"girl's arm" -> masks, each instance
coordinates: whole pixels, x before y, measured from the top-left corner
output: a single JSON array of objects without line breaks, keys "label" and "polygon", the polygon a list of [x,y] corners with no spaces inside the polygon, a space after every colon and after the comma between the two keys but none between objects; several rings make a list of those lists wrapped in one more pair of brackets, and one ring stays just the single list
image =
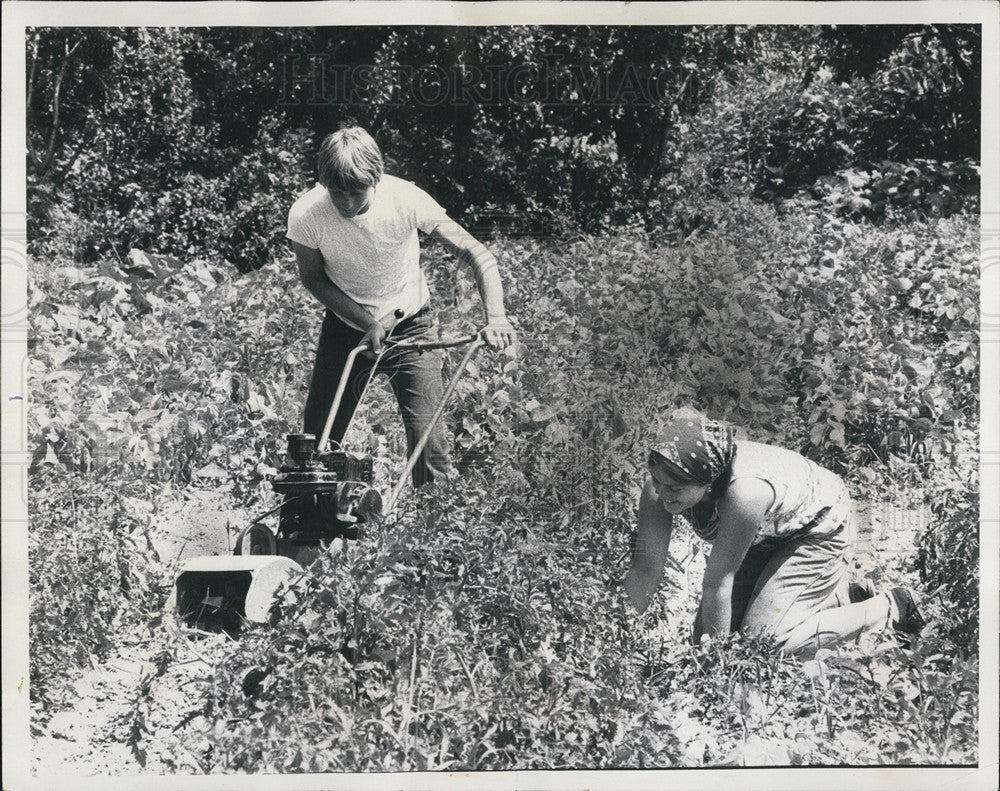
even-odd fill
[{"label": "girl's arm", "polygon": [[[719,507],[719,529],[706,565],[700,609],[702,632],[713,637],[729,634],[732,610],[732,589],[735,576],[774,498],[773,490],[764,480],[752,478],[733,481]],[[693,638],[698,641],[702,635],[696,633]]]},{"label": "girl's arm", "polygon": [[672,530],[672,516],[663,509],[655,493],[652,480],[648,480],[643,488],[639,501],[638,524],[632,552],[631,566],[624,583],[624,589],[633,606],[641,613],[645,611],[662,578]]},{"label": "girl's arm", "polygon": [[500,349],[515,343],[516,335],[505,313],[503,290],[496,259],[490,251],[456,222],[442,222],[434,228],[430,235],[443,242],[461,261],[469,264],[473,271],[480,295],[486,309],[487,323],[484,332],[487,342]]}]

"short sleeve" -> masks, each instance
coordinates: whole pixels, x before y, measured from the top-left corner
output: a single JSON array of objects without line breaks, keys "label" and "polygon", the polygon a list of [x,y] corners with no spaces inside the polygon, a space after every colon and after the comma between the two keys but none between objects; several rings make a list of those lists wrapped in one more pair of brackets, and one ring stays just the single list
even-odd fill
[{"label": "short sleeve", "polygon": [[415,215],[415,224],[417,228],[425,233],[430,233],[440,224],[448,220],[447,214],[444,208],[433,199],[430,195],[420,188],[411,184],[410,195],[411,207]]},{"label": "short sleeve", "polygon": [[291,208],[288,215],[288,223],[285,237],[308,248],[319,249],[319,239],[314,227],[307,213],[302,205],[301,201],[297,201]]}]

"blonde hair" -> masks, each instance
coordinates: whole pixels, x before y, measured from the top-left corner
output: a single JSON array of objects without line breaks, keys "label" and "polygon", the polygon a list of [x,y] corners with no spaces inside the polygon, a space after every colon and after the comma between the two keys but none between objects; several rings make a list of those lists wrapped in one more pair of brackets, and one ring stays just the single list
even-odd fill
[{"label": "blonde hair", "polygon": [[355,126],[342,129],[327,136],[321,145],[318,156],[318,173],[319,181],[325,188],[341,191],[353,191],[375,186],[380,180],[384,171],[383,159],[378,145],[368,132],[360,127]]}]

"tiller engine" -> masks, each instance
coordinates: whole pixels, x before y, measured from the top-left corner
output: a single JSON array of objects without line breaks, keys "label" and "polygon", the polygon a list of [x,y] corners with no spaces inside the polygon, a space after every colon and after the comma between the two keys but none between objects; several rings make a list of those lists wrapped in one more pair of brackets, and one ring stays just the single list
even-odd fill
[{"label": "tiller engine", "polygon": [[[282,500],[280,505],[257,518],[240,533],[231,556],[209,556],[190,559],[181,567],[169,604],[189,623],[199,623],[231,630],[239,628],[245,621],[267,623],[277,591],[303,574],[303,565],[307,565],[336,538],[351,540],[359,538],[361,525],[379,522],[384,514],[391,512],[472,355],[483,342],[479,334],[460,338],[427,342],[387,340],[384,350],[376,359],[358,402],[364,397],[382,356],[393,349],[427,350],[469,345],[461,362],[452,375],[427,429],[414,447],[386,503],[373,485],[373,457],[357,456],[329,447],[330,432],[355,360],[368,347],[358,346],[350,353],[320,439],[311,434],[287,434],[288,463],[280,468],[271,485]],[[268,528],[263,520],[278,511],[277,531]]]}]

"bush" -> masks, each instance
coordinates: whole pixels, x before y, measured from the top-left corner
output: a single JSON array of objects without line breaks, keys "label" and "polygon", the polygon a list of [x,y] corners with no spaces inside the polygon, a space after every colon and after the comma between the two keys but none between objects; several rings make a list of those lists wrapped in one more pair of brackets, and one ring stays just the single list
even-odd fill
[{"label": "bush", "polygon": [[[188,747],[203,757],[205,770],[298,772],[661,766],[672,764],[668,723],[651,719],[652,704],[624,650],[617,618],[599,599],[605,597],[594,558],[581,567],[572,559],[577,552],[524,510],[506,515],[504,531],[496,530],[496,516],[453,506],[441,511],[444,493],[420,515],[384,528],[365,539],[365,547],[322,556],[285,606],[276,631],[246,636],[211,681],[210,716],[184,737]],[[464,490],[468,504],[481,506],[467,497],[486,482],[481,478]],[[234,718],[234,727],[216,727],[219,717]]]},{"label": "bush", "polygon": [[839,214],[879,219],[902,212],[931,217],[949,216],[960,211],[975,213],[979,206],[980,174],[978,164],[969,159],[958,162],[944,162],[916,159],[905,164],[889,161],[874,163],[870,169],[846,169],[819,179],[812,187],[811,194],[825,205]]},{"label": "bush", "polygon": [[962,464],[951,467],[940,465],[935,483],[939,491],[931,506],[933,521],[919,538],[917,566],[927,591],[941,596],[949,636],[967,658],[977,656],[979,647],[979,567],[980,545],[979,487],[976,483],[975,458],[965,458]]},{"label": "bush", "polygon": [[71,700],[69,685],[79,671],[106,657],[111,649],[120,643],[122,635],[146,624],[160,601],[158,560],[148,534],[148,516],[143,502],[124,495],[120,488],[96,477],[56,475],[44,470],[32,476],[29,504],[29,601],[30,677],[32,705],[43,718]]},{"label": "bush", "polygon": [[[766,200],[779,200],[808,191],[827,206],[848,215],[879,219],[899,211],[931,217],[978,211],[979,187],[977,148],[979,118],[974,96],[978,95],[978,35],[972,30],[889,28],[882,31],[862,27],[855,31],[846,28],[784,31],[764,30],[757,35],[755,57],[742,67],[718,73],[712,101],[676,124],[662,188],[682,199],[705,190],[716,196],[733,185]],[[846,45],[854,34],[860,38],[841,51],[827,48],[824,37]]]},{"label": "bush", "polygon": [[[31,299],[34,339],[28,384],[36,395],[27,425],[34,445],[32,469],[48,461],[65,471],[119,475],[126,480],[190,482],[204,472],[210,479],[223,467],[249,497],[262,481],[262,471],[278,463],[280,451],[272,440],[295,422],[300,393],[307,381],[311,339],[308,334],[320,314],[296,280],[293,266],[274,266],[258,275],[233,278],[231,268],[223,262],[190,261],[185,265],[167,256],[148,256],[135,249],[123,266],[69,267],[32,265]],[[274,304],[285,300],[287,315],[274,315]]]},{"label": "bush", "polygon": [[82,206],[80,200],[65,196],[59,201],[47,204],[36,195],[38,232],[32,234],[31,249],[41,256],[67,256],[89,265],[104,256],[116,254],[123,258],[133,247],[171,256],[225,257],[241,272],[256,270],[288,248],[284,235],[288,210],[296,197],[313,184],[313,153],[309,137],[299,131],[278,131],[267,125],[260,132],[251,151],[238,159],[220,175],[210,176],[184,171],[166,176],[157,173],[152,181],[138,173],[133,181],[116,185],[96,185],[87,175],[75,189],[111,190],[118,196],[116,202],[96,207]]}]

